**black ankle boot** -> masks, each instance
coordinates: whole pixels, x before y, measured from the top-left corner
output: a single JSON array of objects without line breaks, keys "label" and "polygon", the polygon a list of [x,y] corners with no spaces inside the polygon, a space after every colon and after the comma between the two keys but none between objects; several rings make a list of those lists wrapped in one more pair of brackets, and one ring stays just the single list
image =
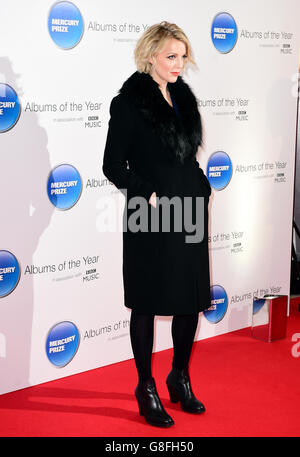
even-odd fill
[{"label": "black ankle boot", "polygon": [[192,413],[201,413],[205,412],[205,408],[203,404],[196,398],[192,390],[189,376],[187,368],[180,370],[173,367],[166,380],[171,402],[175,403],[180,401],[182,409],[187,412]]},{"label": "black ankle boot", "polygon": [[175,424],[174,423],[173,419],[168,415],[163,406],[156,390],[155,382],[153,378],[148,379],[150,380],[143,381],[138,384],[135,390],[135,395],[137,399],[139,408],[140,415],[144,416],[147,422],[152,425],[162,427],[169,427]]}]

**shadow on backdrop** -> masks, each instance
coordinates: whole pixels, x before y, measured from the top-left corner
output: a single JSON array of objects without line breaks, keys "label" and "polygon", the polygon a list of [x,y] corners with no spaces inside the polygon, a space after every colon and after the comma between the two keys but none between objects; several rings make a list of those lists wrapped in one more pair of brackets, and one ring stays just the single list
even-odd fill
[{"label": "shadow on backdrop", "polygon": [[[49,154],[47,148],[47,133],[39,124],[37,114],[29,112],[24,113],[21,107],[21,113],[18,121],[12,129],[0,134],[0,190],[1,226],[0,249],[12,252],[18,260],[21,268],[20,280],[14,291],[9,295],[0,299],[0,342],[1,346],[0,355],[0,393],[15,390],[29,385],[29,376],[32,324],[34,305],[33,276],[28,274],[24,275],[26,266],[33,264],[33,255],[36,250],[41,236],[49,224],[54,209],[48,200],[46,189],[48,175],[50,170]],[[8,57],[0,57],[0,71],[1,81],[13,87],[21,102],[22,90],[18,85],[18,75],[14,73],[12,65]]]}]

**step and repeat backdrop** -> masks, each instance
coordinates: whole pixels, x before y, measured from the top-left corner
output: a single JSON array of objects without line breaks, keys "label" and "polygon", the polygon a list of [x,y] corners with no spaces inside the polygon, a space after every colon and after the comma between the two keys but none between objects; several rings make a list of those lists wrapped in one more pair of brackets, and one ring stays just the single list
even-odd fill
[{"label": "step and repeat backdrop", "polygon": [[[184,76],[198,98],[205,131],[205,144],[199,154],[199,162],[211,184],[209,241],[211,265],[211,308],[201,314],[196,340],[204,339],[252,325],[252,297],[267,294],[289,294],[298,84],[299,22],[300,6],[298,0],[264,1],[215,0],[211,3],[195,0],[179,0],[142,2],[129,0],[54,2],[50,0],[11,0],[1,12],[0,101],[0,193],[1,197],[0,258],[0,394],[132,358],[129,334],[130,309],[124,308],[122,270],[122,215],[125,197],[102,173],[102,160],[108,125],[110,102],[126,78],[135,71],[133,52],[137,40],[150,25],[166,20],[182,27],[190,39],[198,67],[187,70]],[[154,352],[172,347],[170,317],[157,317]]]}]

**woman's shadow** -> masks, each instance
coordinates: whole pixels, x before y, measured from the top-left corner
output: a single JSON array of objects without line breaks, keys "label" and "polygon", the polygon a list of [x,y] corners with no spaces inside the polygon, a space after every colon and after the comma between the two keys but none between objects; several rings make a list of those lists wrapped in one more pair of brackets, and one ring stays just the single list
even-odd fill
[{"label": "woman's shadow", "polygon": [[[37,114],[27,110],[23,106],[17,123],[8,131],[1,133],[0,140],[1,155],[0,162],[0,175],[1,241],[0,249],[9,251],[17,258],[21,270],[19,283],[10,294],[0,299],[1,303],[0,310],[0,394],[25,387],[29,385],[29,374],[31,351],[31,341],[34,304],[33,274],[25,274],[26,266],[31,266],[33,262],[33,256],[37,248],[41,236],[49,225],[54,208],[49,201],[46,190],[47,180],[50,170],[50,164],[47,144],[48,140],[46,130],[39,125]],[[15,90],[20,101],[22,98],[22,91],[18,84],[19,75],[14,73],[12,64],[8,57],[0,57],[1,82],[9,85]]]},{"label": "woman's shadow", "polygon": [[[136,411],[132,411],[126,408],[122,408],[118,406],[101,406],[99,403],[103,400],[109,400],[109,403],[124,401],[132,400],[135,406],[136,401],[133,393],[107,392],[51,387],[47,387],[42,385],[32,387],[6,394],[0,397],[0,409],[16,410],[37,411],[79,414],[90,414],[98,416],[111,417],[119,419],[122,418],[136,423],[139,416],[137,406]],[[87,405],[81,405],[82,401],[86,401]],[[95,406],[88,406],[92,401]],[[57,403],[60,398],[62,403]]]}]

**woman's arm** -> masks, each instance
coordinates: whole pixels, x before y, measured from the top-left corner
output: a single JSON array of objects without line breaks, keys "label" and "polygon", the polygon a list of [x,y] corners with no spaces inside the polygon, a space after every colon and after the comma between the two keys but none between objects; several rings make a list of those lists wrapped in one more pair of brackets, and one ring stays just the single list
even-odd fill
[{"label": "woman's arm", "polygon": [[194,166],[199,170],[200,174],[202,180],[204,180],[206,186],[209,192],[209,195],[211,195],[211,187],[209,182],[200,165],[195,156],[194,156],[190,158],[190,159]]},{"label": "woman's arm", "polygon": [[123,193],[124,188],[136,196],[141,196],[149,200],[154,191],[154,186],[137,175],[131,170],[127,168],[127,161],[131,147],[136,140],[135,133],[135,128],[131,111],[122,97],[119,95],[112,100],[110,108],[110,113],[111,117],[109,122],[109,126],[104,154],[102,170],[105,176]]}]

